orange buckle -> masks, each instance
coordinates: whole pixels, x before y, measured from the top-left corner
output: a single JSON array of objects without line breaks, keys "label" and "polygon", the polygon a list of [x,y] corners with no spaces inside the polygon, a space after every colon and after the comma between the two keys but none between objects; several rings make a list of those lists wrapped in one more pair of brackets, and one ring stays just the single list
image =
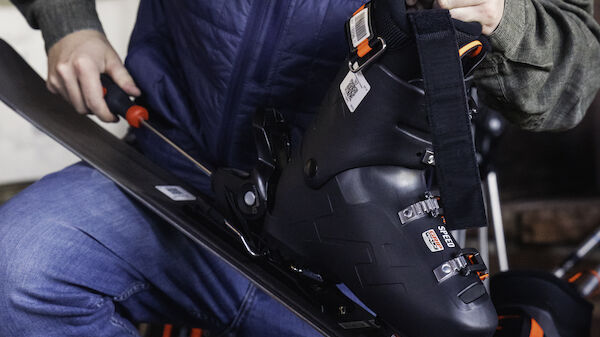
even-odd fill
[{"label": "orange buckle", "polygon": [[[368,43],[371,41],[367,40],[363,41],[357,48],[356,53],[351,54],[349,60],[349,70],[355,73],[361,70],[376,59],[386,50],[387,46],[385,42],[381,37],[377,37],[374,43]],[[375,47],[376,49],[372,48]]]},{"label": "orange buckle", "polygon": [[351,41],[350,46],[351,51],[350,55],[349,68],[351,72],[357,72],[370,63],[382,53],[386,48],[386,43],[381,37],[377,37],[371,24],[371,10],[370,3],[366,3],[356,10],[347,24],[347,35],[348,41]]},{"label": "orange buckle", "polygon": [[369,45],[369,41],[367,40],[362,41],[357,48],[357,53],[358,57],[362,58],[363,57],[371,51],[372,51],[372,49]]}]

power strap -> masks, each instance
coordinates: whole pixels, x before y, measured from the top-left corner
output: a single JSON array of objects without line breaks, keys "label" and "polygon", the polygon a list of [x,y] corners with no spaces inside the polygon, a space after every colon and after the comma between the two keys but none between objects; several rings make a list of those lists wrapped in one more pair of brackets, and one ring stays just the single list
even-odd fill
[{"label": "power strap", "polygon": [[415,35],[424,82],[425,96],[433,144],[438,181],[440,188],[441,203],[450,229],[460,229],[485,226],[487,223],[481,189],[480,178],[475,155],[462,66],[459,56],[455,30],[448,10],[427,10],[410,13],[409,16]]}]

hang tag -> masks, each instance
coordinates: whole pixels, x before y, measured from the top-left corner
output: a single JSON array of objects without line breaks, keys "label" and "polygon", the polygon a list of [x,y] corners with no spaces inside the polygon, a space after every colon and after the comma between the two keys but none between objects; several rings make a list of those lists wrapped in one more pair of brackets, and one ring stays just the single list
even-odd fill
[{"label": "hang tag", "polygon": [[154,187],[171,199],[175,201],[190,201],[197,200],[195,196],[183,188],[179,186],[173,185],[159,185]]},{"label": "hang tag", "polygon": [[359,105],[367,95],[371,88],[369,84],[364,76],[361,71],[355,73],[349,72],[341,83],[340,86],[340,90],[346,104],[351,112],[354,112]]},{"label": "hang tag", "polygon": [[350,34],[353,46],[355,48],[361,43],[365,40],[369,38],[371,34],[369,26],[369,9],[370,8],[366,7],[351,18],[349,22]]}]

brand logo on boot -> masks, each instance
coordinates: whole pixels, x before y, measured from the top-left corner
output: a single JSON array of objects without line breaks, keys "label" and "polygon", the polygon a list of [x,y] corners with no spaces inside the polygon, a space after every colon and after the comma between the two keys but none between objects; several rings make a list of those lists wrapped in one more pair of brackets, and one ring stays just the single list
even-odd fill
[{"label": "brand logo on boot", "polygon": [[446,243],[446,245],[450,248],[454,248],[455,246],[454,242],[451,237],[449,233],[444,226],[438,226],[438,229],[442,235],[442,237]]},{"label": "brand logo on boot", "polygon": [[435,231],[436,230],[431,229],[427,231],[422,233],[422,236],[425,243],[430,250],[432,252],[436,252],[444,250],[444,247],[438,236]]}]

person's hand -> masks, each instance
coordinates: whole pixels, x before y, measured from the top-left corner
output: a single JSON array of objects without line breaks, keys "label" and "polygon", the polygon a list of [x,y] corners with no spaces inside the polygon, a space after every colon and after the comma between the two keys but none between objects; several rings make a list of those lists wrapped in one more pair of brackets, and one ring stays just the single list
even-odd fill
[{"label": "person's hand", "polygon": [[52,93],[59,94],[73,105],[79,114],[93,113],[103,121],[108,122],[119,120],[109,110],[104,100],[102,86],[100,80],[100,73],[106,73],[127,93],[132,96],[137,96],[141,94],[119,57],[103,34],[94,30],[82,30],[70,34],[64,37],[51,47],[48,53],[48,74],[47,87]]},{"label": "person's hand", "polygon": [[502,18],[504,9],[504,0],[435,0],[434,7],[441,8],[449,10],[452,18],[466,22],[479,22],[482,26],[482,33],[485,35],[490,35],[498,26]]}]

